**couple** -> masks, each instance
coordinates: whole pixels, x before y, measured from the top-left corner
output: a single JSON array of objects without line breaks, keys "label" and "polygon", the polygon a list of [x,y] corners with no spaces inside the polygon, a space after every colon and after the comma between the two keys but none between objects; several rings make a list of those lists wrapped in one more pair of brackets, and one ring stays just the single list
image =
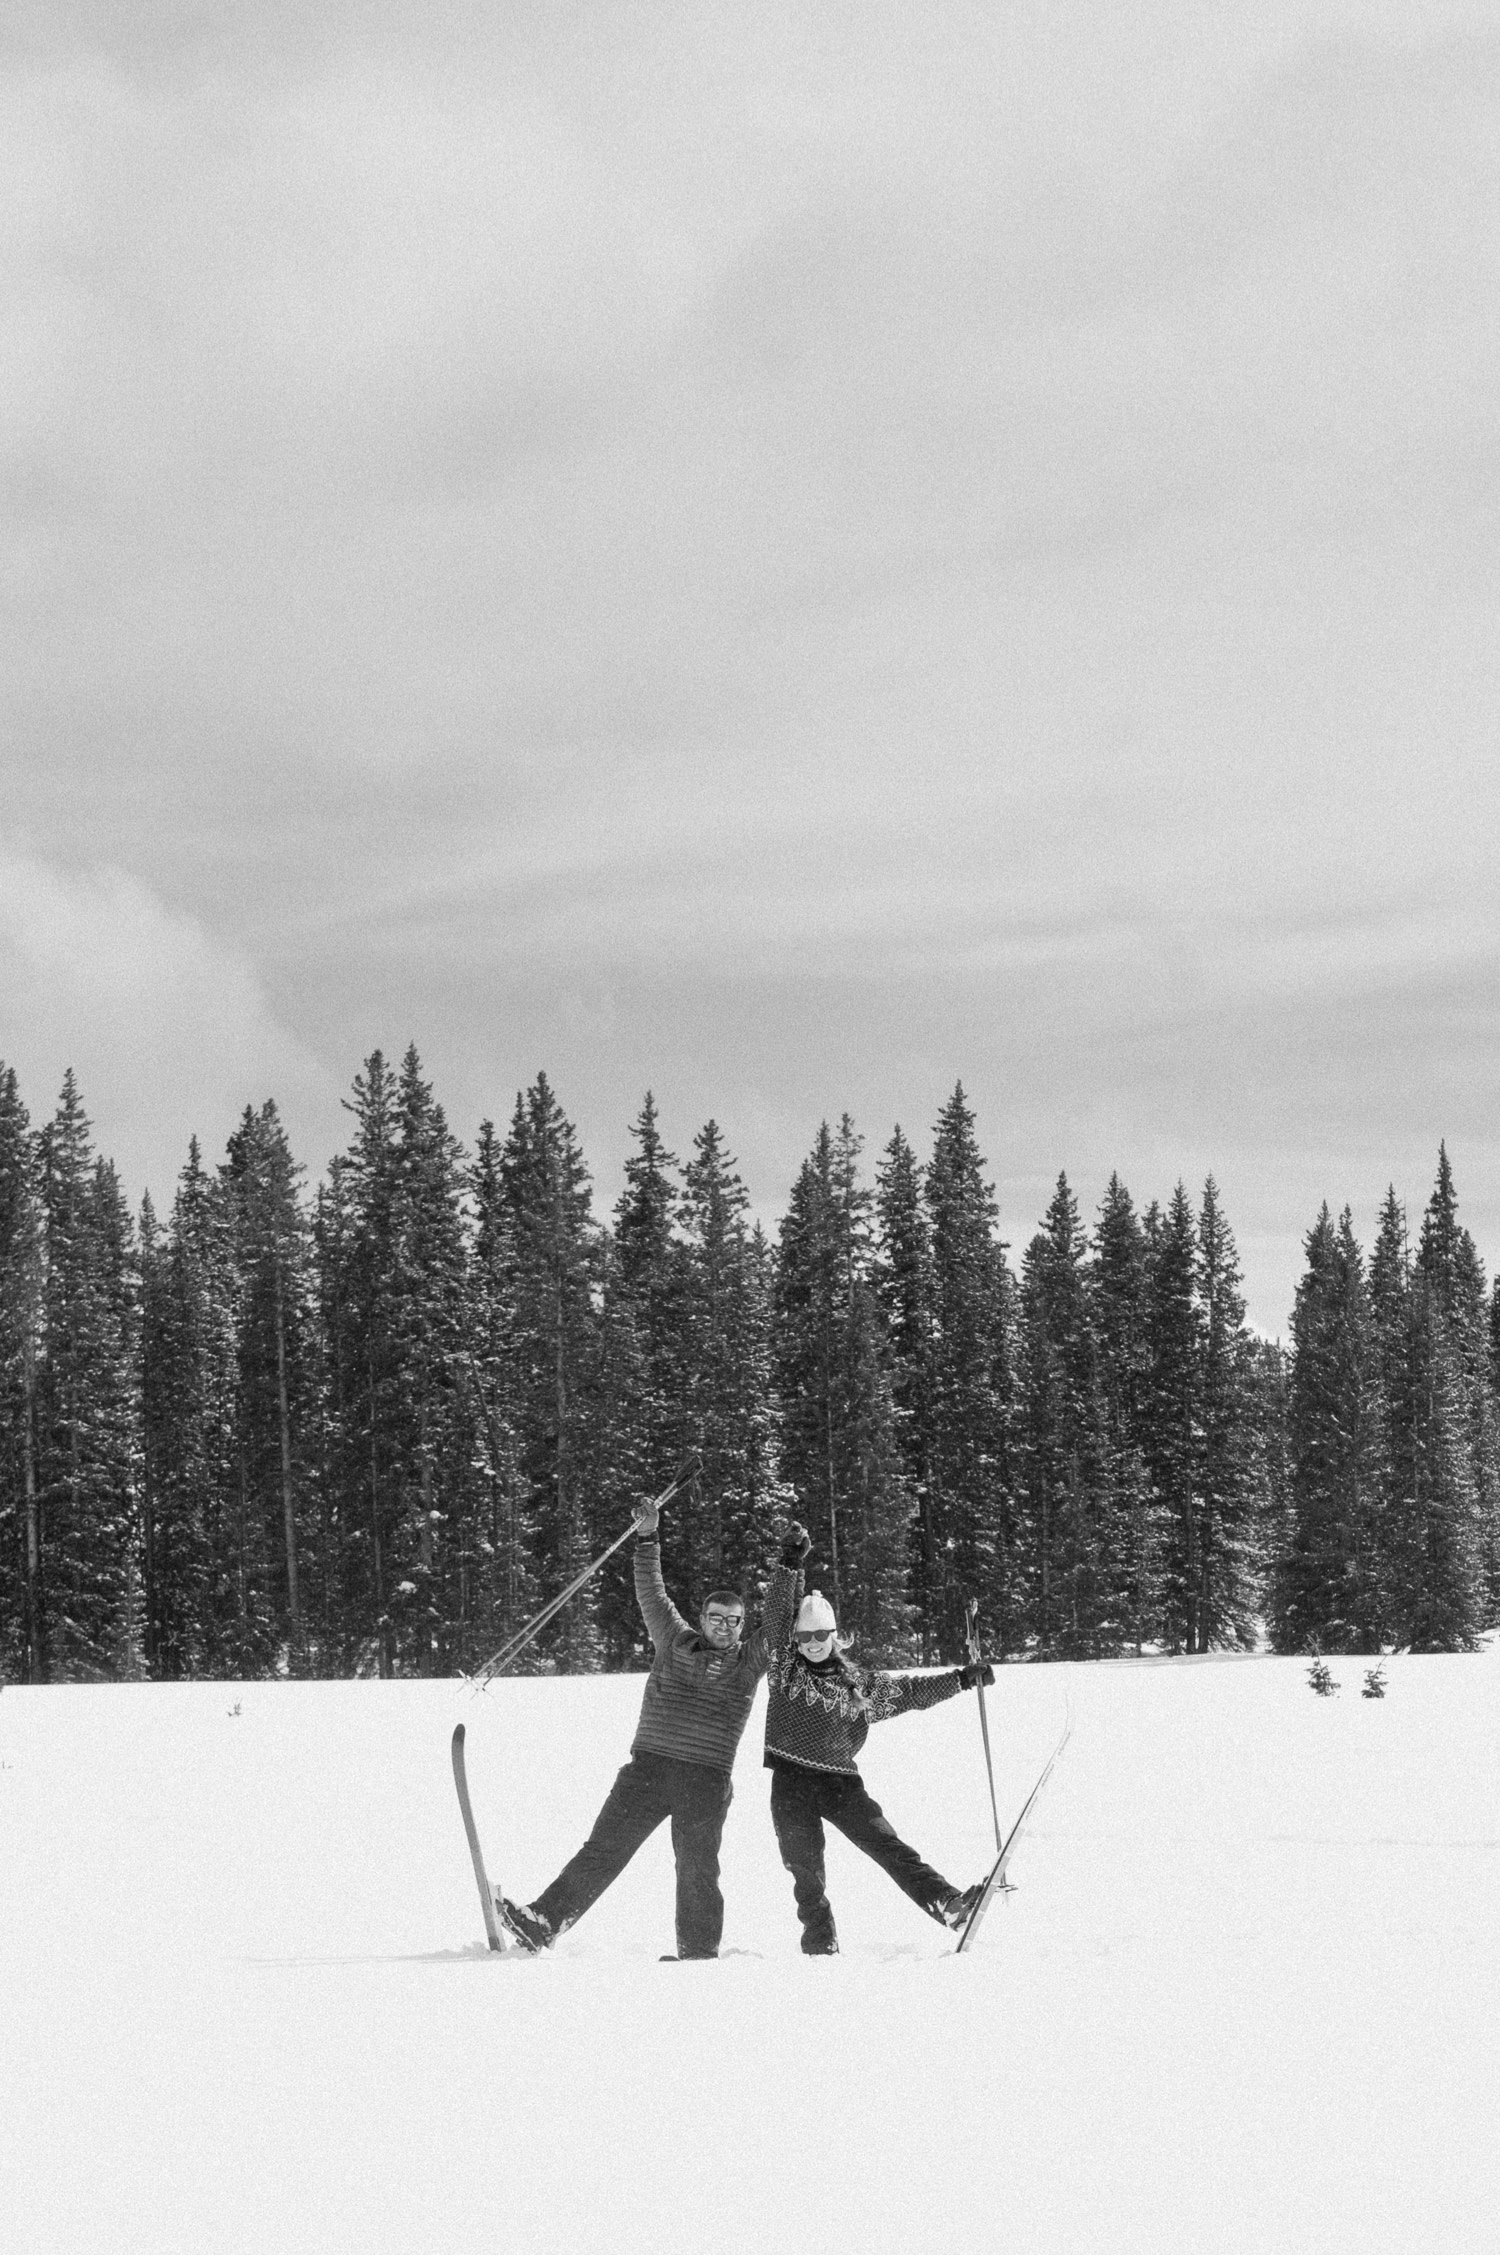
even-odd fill
[{"label": "couple", "polygon": [[771,1674],[764,1761],[772,1771],[771,1810],[783,1861],[792,1875],[805,1955],[831,1955],[839,1948],[824,1870],[825,1819],[876,1861],[929,1916],[961,1929],[983,1883],[960,1892],[901,1841],[860,1779],[855,1763],[871,1723],[935,1704],[994,1675],[985,1662],[933,1677],[891,1675],[850,1661],[832,1609],[818,1590],[802,1598],[802,1565],[811,1544],[804,1527],[791,1525],[769,1585],[760,1629],[743,1642],[744,1604],[738,1592],[718,1590],[707,1596],[695,1631],[671,1603],[661,1575],[657,1506],[645,1503],[636,1513],[635,1588],[655,1652],[633,1746],[583,1847],[529,1906],[498,1897],[497,1910],[513,1937],[531,1952],[545,1948],[584,1915],[660,1823],[670,1816],[676,1867],[676,1955],[683,1960],[717,1957],[723,1922],[718,1850],[730,1801],[732,1764],[762,1673]]}]

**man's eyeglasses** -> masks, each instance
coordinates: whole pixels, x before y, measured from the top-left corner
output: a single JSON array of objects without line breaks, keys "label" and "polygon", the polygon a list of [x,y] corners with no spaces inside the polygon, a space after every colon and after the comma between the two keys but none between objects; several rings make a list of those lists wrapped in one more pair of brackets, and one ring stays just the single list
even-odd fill
[{"label": "man's eyeglasses", "polygon": [[740,1613],[724,1613],[710,1609],[704,1614],[705,1621],[708,1626],[721,1629],[738,1629],[742,1627],[744,1616]]}]

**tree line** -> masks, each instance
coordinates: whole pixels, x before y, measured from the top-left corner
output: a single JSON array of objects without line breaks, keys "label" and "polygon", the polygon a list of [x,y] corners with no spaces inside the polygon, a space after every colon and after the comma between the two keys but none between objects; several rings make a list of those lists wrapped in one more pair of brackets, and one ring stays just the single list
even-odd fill
[{"label": "tree line", "polygon": [[[976,1598],[986,1650],[1011,1659],[1250,1648],[1264,1631],[1279,1650],[1468,1649],[1494,1620],[1500,1599],[1499,1312],[1458,1206],[1445,1150],[1415,1246],[1393,1189],[1368,1262],[1344,1213],[1315,1220],[1286,1350],[1249,1333],[1234,1240],[1213,1179],[1140,1210],[1116,1177],[1087,1228],[1065,1176],[1018,1262],[1005,1240],[963,1087],[940,1110],[924,1161],[898,1128],[870,1171],[851,1119],[820,1127],[773,1238],[759,1226],[720,1126],[710,1119],[682,1162],[664,1146],[650,1094],[632,1128],[621,1197],[601,1220],[575,1131],[544,1075],[462,1149],[411,1048],[397,1068],[376,1051],[353,1081],[349,1143],[310,1190],[273,1102],[247,1109],[215,1165],[192,1143],[168,1213],[131,1212],[69,1072],[52,1118],[33,1128],[14,1071],[0,1063],[0,1669],[9,1680],[451,1673],[475,1669],[624,1527],[634,1499],[663,1488],[689,1453],[698,1472],[662,1519],[668,1585],[694,1604],[716,1584],[757,1590],[789,1513],[805,1519],[841,1620],[876,1658],[946,1664],[962,1657],[965,1603]],[[527,1665],[558,1670],[640,1666],[647,1652],[621,1551],[535,1645]]]}]

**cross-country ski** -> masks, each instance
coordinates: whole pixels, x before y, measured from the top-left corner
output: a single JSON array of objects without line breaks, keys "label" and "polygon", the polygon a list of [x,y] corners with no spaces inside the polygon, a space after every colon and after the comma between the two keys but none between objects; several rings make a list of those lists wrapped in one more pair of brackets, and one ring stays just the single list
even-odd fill
[{"label": "cross-country ski", "polygon": [[957,1952],[962,1953],[970,1948],[981,1923],[996,1894],[1007,1891],[1009,1883],[1006,1877],[1010,1856],[1033,1808],[1067,1746],[1073,1727],[1072,1713],[1070,1708],[1061,1736],[1023,1805],[968,1916],[957,1945]]},{"label": "cross-country ski", "polygon": [[465,1749],[466,1727],[461,1721],[454,1729],[451,1742],[451,1760],[460,1809],[476,1882],[479,1891],[488,1945],[492,1951],[504,1951],[506,1943],[497,1914],[494,1888],[488,1876],[473,1813],[467,1778]]}]

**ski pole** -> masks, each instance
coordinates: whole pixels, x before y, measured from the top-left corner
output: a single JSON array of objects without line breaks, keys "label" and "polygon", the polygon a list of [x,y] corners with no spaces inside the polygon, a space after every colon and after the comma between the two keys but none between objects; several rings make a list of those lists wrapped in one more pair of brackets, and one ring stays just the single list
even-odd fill
[{"label": "ski pole", "polygon": [[[984,1752],[990,1795],[997,1853],[1002,1851],[1003,1844],[998,1812],[983,1683],[980,1679],[976,1684]],[[971,1664],[982,1664],[978,1632],[978,1600],[969,1599],[966,1609],[966,1641]]]},{"label": "ski pole", "polygon": [[[514,1634],[474,1678],[475,1691],[481,1690],[508,1667],[601,1567],[637,1531],[634,1515],[630,1525],[586,1567],[522,1629]],[[668,1485],[653,1501],[657,1510],[683,1487],[696,1469],[697,1457],[689,1457]]]}]

